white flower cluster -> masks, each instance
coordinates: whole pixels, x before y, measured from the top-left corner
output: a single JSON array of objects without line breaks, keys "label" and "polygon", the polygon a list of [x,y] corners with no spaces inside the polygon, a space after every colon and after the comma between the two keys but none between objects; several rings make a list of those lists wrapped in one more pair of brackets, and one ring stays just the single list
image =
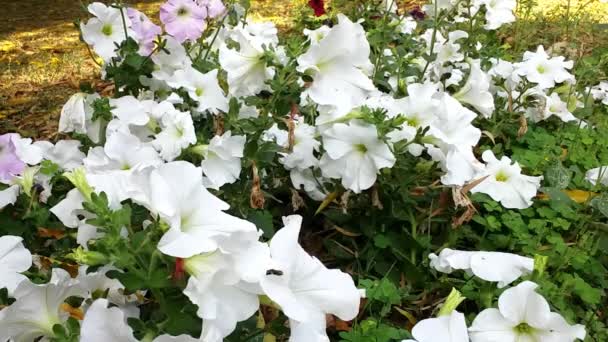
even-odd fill
[{"label": "white flower cluster", "polygon": [[[423,320],[417,323],[411,332],[415,340],[406,340],[402,342],[427,342],[438,341],[461,342],[516,341],[573,341],[577,339],[584,340],[586,335],[585,327],[579,324],[571,326],[559,313],[551,312],[549,304],[536,290],[538,285],[530,281],[524,281],[502,292],[498,300],[498,308],[488,308],[479,313],[468,329],[463,314],[454,309],[463,299],[459,294],[455,297],[448,297],[437,317]],[[509,253],[474,251],[474,252],[453,250],[446,247],[438,256],[434,254],[429,255],[432,267],[441,272],[448,273],[455,269],[463,269],[486,281],[498,282],[498,287],[504,287],[523,275],[530,274],[534,269],[534,260]]]},{"label": "white flower cluster", "polygon": [[[496,59],[489,70],[484,70],[484,61],[466,58],[460,47],[468,33],[427,31],[414,37],[415,22],[410,19],[393,23],[403,35],[411,35],[434,60],[415,59],[423,77],[402,79],[397,75],[386,75],[392,91],[382,92],[372,81],[376,68],[370,59],[371,49],[363,26],[340,14],[336,25],[305,32],[310,41],[306,51],[290,60],[279,43],[276,27],[270,23],[240,23],[235,26],[223,25],[207,42],[220,67],[204,73],[195,68],[201,57],[182,43],[200,38],[203,26],[193,32],[170,15],[174,11],[189,20],[223,13],[216,1],[204,1],[170,0],[162,12],[169,23],[165,35],[140,13],[129,15],[122,9],[93,2],[88,9],[94,17],[81,26],[83,38],[107,64],[122,62],[116,48],[129,37],[140,43],[140,52],[154,63],[154,71],[140,80],[148,90],[108,100],[110,117],[96,117],[94,104],[104,99],[98,94],[75,93],[62,110],[58,130],[85,135],[96,145],[83,154],[80,141],[34,142],[14,134],[0,137],[0,182],[10,186],[0,192],[0,209],[16,202],[20,194],[30,195],[35,185],[42,185],[42,201],[52,193],[51,177],[41,171],[44,161],[52,162],[76,187],[50,210],[66,227],[77,229],[77,242],[84,249],[105,234],[87,222],[96,217],[85,209],[93,194],[106,193],[111,210],[119,209],[127,199],[141,206],[167,228],[156,247],[163,255],[182,259],[189,278],[183,293],[194,303],[203,322],[201,337],[160,335],[154,341],[221,341],[260,308],[259,297],[265,295],[289,317],[292,342],[327,341],[325,315],[330,313],[346,321],[358,316],[361,294],[348,273],[325,267],[318,259],[305,252],[298,242],[302,218],[298,216],[283,217],[284,225],[268,243],[261,240],[261,231],[252,223],[226,213],[230,206],[210,192],[240,180],[247,141],[274,142],[282,148],[277,161],[289,172],[294,189],[303,189],[313,200],[322,201],[329,195],[325,185],[337,179],[344,188],[358,194],[373,187],[382,171],[394,167],[400,156],[394,147],[404,143],[408,154],[422,158],[424,152],[444,170],[440,180],[445,186],[461,186],[478,181],[471,191],[487,194],[507,208],[529,208],[543,178],[524,175],[518,163],[503,155],[499,160],[490,149],[476,157],[475,150],[482,134],[474,121],[492,118],[499,99],[506,99],[507,110],[539,121],[555,115],[564,121],[578,121],[571,113],[579,103],[568,87],[576,82],[569,72],[573,64],[562,57],[550,57],[541,46],[536,52],[527,52],[519,64]],[[53,278],[47,284],[35,284],[21,274],[32,266],[32,256],[17,236],[4,236],[0,238],[0,288],[5,287],[16,301],[0,311],[0,340],[28,341],[53,336],[53,325],[67,321],[69,309],[63,301],[74,295],[85,299],[78,309],[83,315],[81,341],[137,341],[125,319],[139,316],[138,295],[124,296],[122,283],[105,276],[111,265],[89,274],[83,267],[74,279],[61,269],[53,269]],[[552,313],[532,282],[524,282],[503,292],[498,308],[482,311],[467,331],[464,316],[457,312],[418,323],[412,335],[419,341],[513,341],[517,340],[568,341],[584,337],[584,328],[568,325],[560,315]],[[239,121],[260,116],[256,107],[247,103],[246,98],[273,91],[269,81],[275,78],[278,66],[292,63],[302,76],[301,106],[314,106],[317,115],[312,120],[295,112],[253,137],[219,129],[205,138],[195,128],[196,120],[222,120],[237,103]],[[533,270],[533,259],[490,252],[466,252],[444,249],[439,256],[431,255],[431,265],[441,273],[461,269],[503,287]],[[510,0],[472,1],[471,14],[485,13],[485,29],[493,30],[514,20],[515,1]],[[399,127],[383,132],[363,116],[370,110],[384,111],[387,120],[401,119]],[[438,0],[427,8],[440,12],[462,4],[452,0]],[[608,178],[599,169],[589,171],[588,180],[607,184]],[[150,48],[150,32],[163,43],[162,49]],[[185,153],[196,154],[200,165],[182,160]],[[94,299],[94,292],[109,291],[108,299]],[[604,101],[603,88],[592,90],[595,98]],[[400,86],[408,96],[395,98]],[[396,58],[389,49],[386,58]]]}]

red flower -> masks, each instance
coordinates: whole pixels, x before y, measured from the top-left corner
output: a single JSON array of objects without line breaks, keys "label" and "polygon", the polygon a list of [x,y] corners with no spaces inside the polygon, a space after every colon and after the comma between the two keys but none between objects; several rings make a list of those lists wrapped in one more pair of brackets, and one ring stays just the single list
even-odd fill
[{"label": "red flower", "polygon": [[324,15],[326,12],[324,6],[324,0],[309,0],[308,4],[314,11],[315,16],[319,17],[320,16]]}]

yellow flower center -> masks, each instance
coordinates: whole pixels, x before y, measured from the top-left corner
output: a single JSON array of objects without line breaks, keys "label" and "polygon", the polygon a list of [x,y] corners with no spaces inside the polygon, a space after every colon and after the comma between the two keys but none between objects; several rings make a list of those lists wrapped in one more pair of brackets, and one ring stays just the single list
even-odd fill
[{"label": "yellow flower center", "polygon": [[368,151],[367,147],[363,144],[358,144],[354,146],[356,151],[360,152],[361,153],[366,153]]},{"label": "yellow flower center", "polygon": [[107,36],[111,36],[113,32],[113,27],[109,24],[105,24],[102,28],[102,33]]},{"label": "yellow flower center", "polygon": [[508,181],[509,177],[505,172],[501,171],[499,171],[496,175],[495,177],[496,181],[500,182],[504,182]]}]

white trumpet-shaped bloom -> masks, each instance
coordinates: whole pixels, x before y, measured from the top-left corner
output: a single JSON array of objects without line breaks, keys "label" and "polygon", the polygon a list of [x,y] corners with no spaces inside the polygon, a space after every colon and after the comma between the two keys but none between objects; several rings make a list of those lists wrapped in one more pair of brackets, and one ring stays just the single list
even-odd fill
[{"label": "white trumpet-shaped bloom", "polygon": [[540,183],[543,178],[542,176],[536,177],[529,176],[521,174],[521,168],[517,162],[512,163],[511,159],[504,155],[499,161],[491,150],[487,150],[482,155],[482,159],[486,162],[486,166],[481,176],[487,176],[487,178],[470,190],[474,193],[484,193],[490,196],[493,200],[500,202],[505,208],[523,209],[532,205],[532,198],[536,196]]},{"label": "white trumpet-shaped bloom", "polygon": [[430,266],[442,273],[450,273],[456,270],[463,270],[476,276],[484,280],[498,283],[497,286],[501,288],[509,284],[524,275],[531,274],[534,268],[534,259],[509,253],[477,251],[467,251],[453,250],[449,248],[444,248],[438,256],[435,254],[429,254]]},{"label": "white trumpet-shaped bloom", "polygon": [[99,142],[101,130],[101,120],[92,121],[93,109],[91,106],[94,101],[101,97],[97,94],[75,93],[77,94],[72,95],[62,108],[58,127],[58,131],[67,133],[72,132],[83,134],[85,134],[95,143]]},{"label": "white trumpet-shaped bloom", "polygon": [[267,244],[253,240],[244,242],[238,252],[230,254],[225,254],[218,250],[213,252],[194,256],[184,260],[184,266],[187,272],[191,275],[184,293],[195,304],[200,308],[197,313],[203,320],[203,325],[201,338],[206,341],[215,341],[217,336],[224,338],[234,331],[238,322],[246,320],[254,314],[259,308],[258,291],[251,291],[264,275],[270,264],[270,252]]},{"label": "white trumpet-shaped bloom", "polygon": [[137,179],[141,192],[133,194],[133,199],[144,205],[168,224],[170,228],[159,241],[158,248],[164,254],[181,258],[187,258],[198,254],[212,252],[219,248],[224,251],[231,251],[238,250],[242,245],[242,241],[256,240],[258,235],[256,227],[252,223],[224,213],[230,206],[207,191],[203,185],[202,170],[187,162],[179,161],[162,165],[157,168],[149,168],[141,172]]},{"label": "white trumpet-shaped bloom", "polygon": [[32,256],[28,249],[25,248],[22,242],[23,240],[21,237],[9,235],[0,237],[0,273],[3,275],[0,278],[0,288],[7,288],[9,295],[12,295],[19,284],[20,283],[28,278],[20,273],[26,271],[32,266]]},{"label": "white trumpet-shaped bloom", "polygon": [[607,185],[608,185],[608,166],[602,166],[597,168],[591,169],[586,172],[585,179],[594,185],[600,184]]},{"label": "white trumpet-shaped bloom", "polygon": [[586,333],[583,325],[571,325],[559,314],[551,311],[548,303],[541,295],[536,292],[537,284],[529,281],[524,281],[518,285],[504,291],[498,299],[498,309],[493,308],[487,309],[478,314],[469,330],[471,342],[502,341],[506,342],[527,341],[551,342],[558,341],[571,342],[577,339],[584,340]]},{"label": "white trumpet-shaped bloom", "polygon": [[184,88],[188,93],[191,99],[195,100],[198,104],[197,111],[204,112],[208,110],[215,114],[219,111],[228,112],[228,101],[218,83],[217,76],[218,72],[217,68],[204,74],[193,68],[175,71],[172,79],[167,83],[174,88]]},{"label": "white trumpet-shaped bloom", "polygon": [[[95,2],[88,6],[88,11],[96,17],[89,19],[87,23],[81,24],[82,37],[86,43],[92,46],[94,51],[103,59],[107,61],[116,55],[116,44],[122,43],[126,38],[125,34],[133,35],[132,31],[128,28],[130,25],[130,20],[127,15],[126,10],[121,14],[122,9],[104,5],[103,3]],[[123,23],[123,18],[127,25],[126,32]]]},{"label": "white trumpet-shaped bloom", "polygon": [[117,307],[108,307],[110,301],[102,298],[96,300],[88,309],[82,322],[80,342],[103,342],[107,341],[122,342],[136,342],[137,340],[133,335],[133,331],[126,321],[127,317],[121,309]]},{"label": "white trumpet-shaped bloom", "polygon": [[[270,251],[272,259],[274,272],[269,272],[262,280],[260,284],[264,292],[269,298],[280,306],[282,310],[290,319],[294,330],[298,330],[297,324],[312,324],[316,329],[304,329],[311,334],[317,335],[325,331],[324,320],[325,314],[333,314],[340,318],[347,321],[355,318],[358,313],[361,293],[356,287],[350,275],[335,269],[328,269],[317,259],[307,254],[298,242],[298,237],[302,220],[299,215],[283,217],[284,227],[275,234],[270,243]],[[318,341],[318,339],[306,339],[302,338],[296,341]]]},{"label": "white trumpet-shaped bloom", "polygon": [[542,46],[538,46],[537,51],[533,52],[528,51],[524,53],[523,60],[519,65],[517,72],[520,76],[525,76],[530,82],[537,83],[540,89],[546,89],[554,87],[556,83],[561,83],[567,81],[574,81],[574,76],[567,71],[573,67],[573,61],[565,61],[564,56],[554,57],[550,58]]},{"label": "white trumpet-shaped bloom", "polygon": [[335,124],[330,128],[323,132],[323,145],[326,153],[321,157],[320,166],[324,176],[331,178],[341,178],[344,187],[358,193],[371,187],[375,183],[379,169],[392,167],[396,159],[386,143],[379,139],[375,126],[354,120],[346,124],[341,123]]},{"label": "white trumpet-shaped bloom", "polygon": [[255,95],[264,90],[268,90],[269,88],[265,81],[273,78],[275,74],[274,68],[267,67],[264,60],[264,43],[261,39],[245,33],[241,30],[236,30],[231,37],[234,40],[239,43],[239,50],[231,49],[225,45],[219,48],[219,61],[221,66],[227,73],[227,78],[230,94],[237,97],[242,96],[250,96]]},{"label": "white trumpet-shaped bloom", "polygon": [[484,27],[487,30],[494,30],[500,27],[505,24],[513,22],[516,20],[514,13],[517,5],[516,0],[478,0],[473,2],[478,6],[485,5],[486,12],[485,16],[486,20]]},{"label": "white trumpet-shaped bloom", "polygon": [[202,152],[204,159],[201,163],[201,167],[205,176],[206,184],[211,188],[218,189],[225,184],[233,183],[239,178],[241,170],[241,159],[243,155],[246,140],[246,136],[232,136],[230,130],[221,136],[218,135],[212,138],[208,145],[203,147]]},{"label": "white trumpet-shaped bloom", "polygon": [[187,148],[190,145],[196,143],[196,136],[193,121],[190,113],[173,110],[165,113],[162,117],[160,124],[162,129],[160,133],[158,133],[152,143],[155,148],[159,151],[163,159],[167,161],[171,161],[178,157],[183,149]]},{"label": "white trumpet-shaped bloom", "polygon": [[470,61],[470,72],[469,77],[464,85],[453,97],[463,103],[469,104],[482,114],[486,118],[492,117],[495,107],[493,96],[490,92],[491,77],[481,69],[480,62],[479,60]]},{"label": "white trumpet-shaped bloom", "polygon": [[10,339],[16,341],[33,341],[40,337],[54,337],[53,325],[63,323],[68,317],[68,313],[64,311],[61,306],[68,297],[75,296],[81,296],[85,293],[79,286],[71,284],[67,279],[59,279],[58,281],[45,284],[35,284],[27,280],[21,282],[16,289],[13,296],[17,300],[8,307],[0,311],[0,340]]},{"label": "white trumpet-shaped bloom", "polygon": [[339,23],[335,26],[317,43],[311,45],[307,52],[298,57],[298,71],[309,74],[313,79],[311,86],[303,92],[304,97],[309,96],[316,104],[334,106],[337,111],[345,114],[355,107],[359,106],[376,89],[369,76],[372,65],[369,59],[370,53],[370,47],[363,28],[360,24],[351,22],[346,16],[338,14]]},{"label": "white trumpet-shaped bloom", "polygon": [[469,338],[465,318],[463,314],[454,310],[448,315],[444,315],[434,318],[425,319],[417,323],[412,330],[412,335],[415,340],[405,340],[402,342],[469,342]]}]

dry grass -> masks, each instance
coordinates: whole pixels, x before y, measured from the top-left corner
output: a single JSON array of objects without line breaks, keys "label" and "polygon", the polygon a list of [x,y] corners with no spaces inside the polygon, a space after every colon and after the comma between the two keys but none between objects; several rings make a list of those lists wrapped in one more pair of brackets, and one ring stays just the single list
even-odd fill
[{"label": "dry grass", "polygon": [[[76,0],[20,0],[11,2],[0,11],[0,132],[17,131],[26,136],[53,137],[56,132],[58,117],[62,106],[70,95],[77,91],[80,81],[94,81],[99,79],[99,69],[90,58],[85,47],[79,40],[73,21],[78,18],[86,18],[86,13]],[[545,38],[547,46],[559,40],[564,36],[564,26],[559,23],[568,18],[573,26],[568,33],[574,40],[584,36],[588,49],[595,46],[596,32],[581,24],[591,20],[608,22],[608,5],[595,0],[537,0],[534,17],[538,19],[534,30],[523,30],[524,36],[518,36],[518,40],[526,42],[535,36]],[[273,20],[279,27],[287,28],[293,17],[294,9],[305,4],[307,0],[252,0],[252,18],[262,20]],[[133,1],[135,7],[156,18],[160,0]],[[555,24],[546,18],[557,19]],[[546,35],[539,34],[538,30],[545,31]],[[570,11],[566,8],[570,1]]]}]

